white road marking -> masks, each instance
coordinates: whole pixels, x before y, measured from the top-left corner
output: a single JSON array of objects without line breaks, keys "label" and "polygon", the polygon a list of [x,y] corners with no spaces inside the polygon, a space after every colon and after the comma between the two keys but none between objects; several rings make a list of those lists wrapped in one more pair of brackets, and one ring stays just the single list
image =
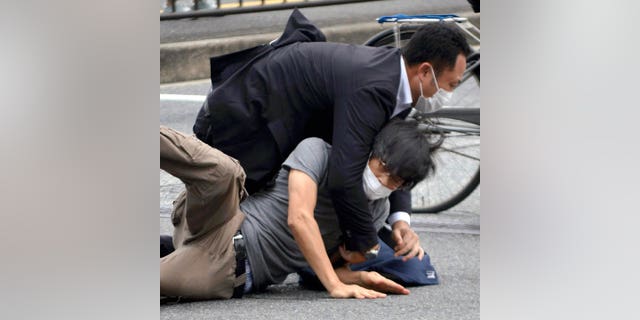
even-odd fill
[{"label": "white road marking", "polygon": [[206,95],[193,95],[171,94],[160,94],[160,100],[163,101],[185,101],[200,102],[204,102],[206,98]]}]

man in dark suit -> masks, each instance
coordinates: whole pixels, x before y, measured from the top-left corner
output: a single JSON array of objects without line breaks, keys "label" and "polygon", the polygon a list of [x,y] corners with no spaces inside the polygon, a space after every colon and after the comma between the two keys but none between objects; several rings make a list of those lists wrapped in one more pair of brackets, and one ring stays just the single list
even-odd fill
[{"label": "man in dark suit", "polygon": [[[323,34],[296,9],[292,14],[281,37],[271,43],[211,59],[212,88],[196,119],[193,129],[199,139],[240,161],[247,174],[246,187],[250,194],[269,187],[280,165],[299,142],[308,137],[318,137],[333,145],[329,164],[329,187],[348,251],[368,257],[375,256],[378,247],[377,231],[374,227],[364,191],[362,178],[375,136],[390,119],[397,117],[404,118],[412,107],[438,108],[460,82],[470,50],[463,35],[453,27],[443,24],[427,24],[418,31],[403,51],[390,47],[379,48],[326,42]],[[392,237],[396,242],[395,253],[410,258],[419,255],[419,242],[409,228],[411,207],[410,185],[390,194],[391,215],[388,221],[393,226]]]}]

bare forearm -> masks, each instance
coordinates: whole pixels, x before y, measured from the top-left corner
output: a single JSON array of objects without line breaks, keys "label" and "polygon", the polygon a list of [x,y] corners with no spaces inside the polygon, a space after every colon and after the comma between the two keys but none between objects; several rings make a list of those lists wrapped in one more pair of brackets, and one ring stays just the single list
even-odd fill
[{"label": "bare forearm", "polygon": [[298,170],[292,169],[289,175],[289,201],[288,224],[297,243],[300,250],[311,267],[316,273],[318,277],[331,296],[335,298],[378,298],[385,297],[385,294],[376,291],[353,285],[349,285],[342,283],[336,274],[331,264],[324,245],[319,228],[313,214],[316,202],[317,186],[315,182],[305,173]]},{"label": "bare forearm", "polygon": [[316,221],[312,219],[305,218],[305,215],[298,215],[300,218],[290,221],[289,226],[299,247],[305,258],[320,280],[327,290],[331,291],[333,287],[340,284],[340,280],[336,274],[331,264],[321,237],[320,231]]},{"label": "bare forearm", "polygon": [[348,266],[341,266],[343,267],[336,268],[335,271],[337,275],[340,280],[341,281],[346,284],[353,284],[362,285],[362,282],[359,273],[362,271],[353,271],[348,268]]}]

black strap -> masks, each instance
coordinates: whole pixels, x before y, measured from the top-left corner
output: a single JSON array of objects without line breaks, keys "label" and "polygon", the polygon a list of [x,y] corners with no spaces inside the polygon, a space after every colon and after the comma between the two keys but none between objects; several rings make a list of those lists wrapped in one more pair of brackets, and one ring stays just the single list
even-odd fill
[{"label": "black strap", "polygon": [[[236,279],[246,273],[246,267],[245,263],[246,257],[246,250],[245,241],[243,235],[239,229],[234,236],[233,241],[235,253],[236,265],[235,273]],[[232,298],[242,298],[244,291],[244,282],[234,288]]]}]

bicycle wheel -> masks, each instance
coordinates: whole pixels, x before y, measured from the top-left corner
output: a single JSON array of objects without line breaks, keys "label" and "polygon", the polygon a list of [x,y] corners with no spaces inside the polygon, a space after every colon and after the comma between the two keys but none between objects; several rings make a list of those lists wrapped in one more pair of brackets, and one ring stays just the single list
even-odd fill
[{"label": "bicycle wheel", "polygon": [[[444,138],[441,149],[433,155],[437,171],[412,189],[412,212],[417,213],[437,213],[452,208],[470,195],[480,183],[480,129],[479,114],[480,52],[474,52],[467,59],[467,66],[461,85],[455,90],[451,105],[461,108],[472,107],[477,108],[477,122],[459,118],[452,118],[446,115],[429,119],[430,122],[440,128],[446,128],[450,130],[433,130],[433,133],[443,134]],[[375,35],[364,43],[365,45],[374,46],[395,46],[396,42],[393,29],[387,29]],[[421,25],[399,25],[400,47],[404,46]]]},{"label": "bicycle wheel", "polygon": [[[480,182],[480,125],[462,120],[441,117],[429,120],[434,128],[428,131],[436,135],[445,135],[441,147],[433,155],[436,171],[414,187],[412,191],[412,209],[414,213],[437,213],[451,208],[466,198],[476,189]],[[474,109],[477,115],[479,118],[479,109]]]}]

